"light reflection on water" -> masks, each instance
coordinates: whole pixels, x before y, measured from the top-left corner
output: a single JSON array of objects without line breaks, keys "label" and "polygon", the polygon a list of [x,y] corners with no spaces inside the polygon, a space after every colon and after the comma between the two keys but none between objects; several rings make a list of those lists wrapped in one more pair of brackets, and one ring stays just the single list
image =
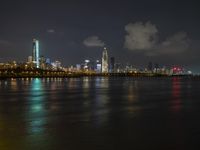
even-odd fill
[{"label": "light reflection on water", "polygon": [[[35,79],[14,79],[0,82],[0,149],[13,149],[13,147],[24,150],[27,149],[53,149],[56,147],[61,147],[65,149],[94,149],[98,144],[104,149],[113,148],[115,142],[121,148],[125,145],[133,146],[136,148],[147,149],[154,145],[148,144],[156,142],[163,143],[164,139],[170,144],[172,149],[178,145],[178,149],[183,149],[182,144],[184,139],[191,140],[187,137],[193,136],[197,139],[197,134],[192,134],[188,128],[192,128],[194,132],[198,131],[200,123],[194,116],[199,116],[198,105],[198,100],[200,96],[200,92],[196,92],[200,89],[199,81],[187,80],[180,78],[165,79],[131,78],[107,78],[101,77],[93,78],[85,77],[83,78],[75,78],[63,79],[59,78]],[[172,142],[178,140],[177,145]],[[157,147],[162,148],[158,143]],[[190,120],[189,124],[186,120]]]},{"label": "light reflection on water", "polygon": [[46,122],[45,114],[46,112],[44,106],[45,108],[45,96],[42,81],[42,80],[37,78],[33,80],[32,80],[30,88],[30,97],[28,97],[28,106],[27,119],[29,124],[28,125],[28,132],[31,134],[43,134],[44,130],[44,126]]},{"label": "light reflection on water", "polygon": [[128,102],[128,109],[129,113],[133,113],[138,110],[138,109],[137,105],[135,105],[138,101],[138,90],[137,81],[133,82],[132,84],[128,84],[128,90],[127,88],[128,92],[127,96]]},{"label": "light reflection on water", "polygon": [[180,111],[182,106],[181,93],[181,79],[179,78],[173,78],[172,81],[172,105],[171,103],[172,107],[172,111],[177,112],[179,112]]},{"label": "light reflection on water", "polygon": [[95,94],[93,110],[94,116],[96,118],[95,121],[95,125],[99,127],[100,126],[104,123],[108,121],[110,110],[109,106],[108,106],[110,102],[109,91],[109,79],[107,78],[96,78],[95,83]]}]

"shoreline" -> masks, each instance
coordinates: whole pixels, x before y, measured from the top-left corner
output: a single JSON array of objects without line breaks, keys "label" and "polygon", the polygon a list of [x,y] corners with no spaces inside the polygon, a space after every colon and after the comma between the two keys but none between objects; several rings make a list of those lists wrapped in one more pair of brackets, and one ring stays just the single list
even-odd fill
[{"label": "shoreline", "polygon": [[73,74],[57,75],[6,75],[0,76],[0,80],[12,79],[25,78],[74,78],[91,77],[106,77],[110,78],[121,77],[129,77],[138,78],[142,77],[149,78],[169,78],[178,77],[193,78],[200,77],[200,76],[196,75],[171,75],[155,74],[132,74],[122,73],[118,73],[116,74]]}]

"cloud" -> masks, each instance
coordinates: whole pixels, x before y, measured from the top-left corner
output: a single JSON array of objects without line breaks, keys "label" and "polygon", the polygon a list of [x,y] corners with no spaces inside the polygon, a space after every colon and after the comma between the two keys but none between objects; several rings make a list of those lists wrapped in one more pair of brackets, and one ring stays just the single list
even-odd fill
[{"label": "cloud", "polygon": [[83,41],[83,44],[88,47],[101,47],[105,46],[105,43],[104,42],[100,40],[98,36],[91,36],[87,38]]},{"label": "cloud", "polygon": [[53,29],[48,29],[47,32],[48,33],[53,34],[51,33],[55,33],[55,30]]},{"label": "cloud", "polygon": [[173,35],[168,37],[163,41],[158,42],[159,40],[157,35],[158,31],[158,30],[155,25],[154,25],[149,22],[145,23],[139,22],[135,22],[137,23],[131,23],[125,26],[125,30],[127,33],[126,37],[125,35],[125,40],[124,47],[128,49],[133,51],[137,50],[143,51],[146,55],[151,56],[161,55],[170,54],[176,54],[181,53],[188,50],[190,47],[190,40],[186,32],[178,32]]},{"label": "cloud", "polygon": [[167,38],[165,39],[167,40],[162,41],[156,45],[155,45],[153,49],[146,51],[146,53],[145,54],[149,56],[163,55],[178,54],[179,54],[188,50],[189,50],[190,46],[190,40],[185,32],[179,32],[175,34],[174,35]]},{"label": "cloud", "polygon": [[189,46],[190,46],[189,41],[190,41],[186,33],[184,32],[179,32],[173,35],[174,36],[169,37],[164,41],[160,43],[157,47],[157,50],[159,53],[166,54],[180,53],[185,51],[188,50]]},{"label": "cloud", "polygon": [[156,35],[158,31],[155,25],[154,25],[149,22],[145,23],[139,22],[135,22],[137,23],[131,23],[125,26],[125,30],[127,33],[126,37],[125,35],[125,40],[124,47],[130,50],[147,50],[153,48],[157,40]]}]

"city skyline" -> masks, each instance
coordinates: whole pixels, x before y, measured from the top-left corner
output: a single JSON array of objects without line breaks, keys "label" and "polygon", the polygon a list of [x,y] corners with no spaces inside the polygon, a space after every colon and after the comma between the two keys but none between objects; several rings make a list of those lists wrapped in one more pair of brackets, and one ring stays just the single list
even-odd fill
[{"label": "city skyline", "polygon": [[[0,61],[17,60],[17,61],[24,60],[30,55],[30,49],[32,49],[31,41],[35,36],[40,42],[40,54],[56,60],[60,60],[65,66],[78,63],[86,59],[101,59],[102,48],[105,46],[109,49],[109,56],[115,57],[117,62],[129,63],[139,67],[146,67],[148,62],[152,62],[170,66],[175,65],[180,65],[189,68],[195,72],[200,72],[199,50],[200,48],[199,42],[200,38],[199,33],[199,12],[196,1],[188,1],[175,2],[169,1],[165,2],[153,1],[129,1],[124,2],[120,1],[113,4],[113,1],[88,1],[87,2],[77,1],[72,1],[64,2],[60,1],[48,2],[43,1],[38,4],[34,1],[28,3],[23,1],[13,2],[2,2],[0,13],[1,18],[4,18],[0,32]],[[12,9],[12,13],[7,11]],[[38,10],[35,12],[35,7]]]},{"label": "city skyline", "polygon": [[0,27],[0,150],[130,150],[188,150],[199,149],[200,121],[198,117],[200,113],[199,103],[200,77],[200,1],[192,0],[74,0],[1,0],[0,9],[0,16],[1,20]]},{"label": "city skyline", "polygon": [[[10,60],[4,63],[5,62],[0,62],[1,66],[2,69],[6,69],[4,68],[10,69],[18,67],[26,67],[23,69],[35,69],[50,70],[54,71],[59,70],[75,72],[84,71],[89,72],[91,71],[97,73],[101,73],[105,74],[110,73],[143,73],[150,73],[170,75],[181,75],[186,74],[190,75],[194,73],[194,75],[198,75],[199,73],[194,72],[188,68],[183,67],[185,66],[177,65],[171,65],[165,64],[165,65],[149,61],[147,65],[142,68],[137,66],[133,64],[116,61],[115,62],[115,57],[111,56],[108,55],[108,49],[105,47],[102,48],[102,55],[94,59],[86,59],[76,63],[77,64],[70,64],[69,66],[63,65],[61,61],[57,59],[56,59],[52,61],[52,59],[40,54],[40,47],[39,45],[40,41],[33,37],[32,44],[31,56],[27,56],[27,60],[22,60],[18,61],[14,60]],[[101,56],[101,61],[98,60]],[[91,56],[86,57],[91,58]]]},{"label": "city skyline", "polygon": [[21,76],[46,76],[50,76],[49,72],[52,72],[52,74],[64,76],[65,75],[103,75],[107,76],[120,75],[131,75],[135,76],[139,75],[144,76],[171,76],[176,75],[180,76],[185,75],[199,75],[192,72],[189,68],[185,68],[179,65],[170,66],[166,65],[162,65],[155,63],[149,62],[147,67],[142,68],[138,67],[132,64],[127,64],[129,63],[124,64],[121,62],[116,62],[114,56],[109,56],[107,47],[102,48],[101,60],[97,59],[96,60],[86,59],[84,61],[68,66],[63,65],[60,60],[51,60],[51,58],[47,58],[46,56],[40,55],[40,48],[39,43],[40,43],[38,39],[34,38],[32,41],[32,55],[27,57],[27,61],[20,61],[18,62],[14,60],[9,61],[4,63],[0,61],[0,72],[2,76],[14,76],[12,77]]}]

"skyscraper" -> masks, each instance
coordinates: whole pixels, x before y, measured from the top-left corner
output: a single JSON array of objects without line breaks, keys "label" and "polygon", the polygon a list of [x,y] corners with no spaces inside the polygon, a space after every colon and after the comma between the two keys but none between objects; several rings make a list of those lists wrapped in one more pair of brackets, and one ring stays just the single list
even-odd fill
[{"label": "skyscraper", "polygon": [[33,61],[32,57],[33,56],[28,56],[28,63],[32,63],[32,59]]},{"label": "skyscraper", "polygon": [[110,62],[110,72],[112,72],[113,73],[115,69],[115,58],[113,57],[111,57]]},{"label": "skyscraper", "polygon": [[108,73],[108,55],[107,50],[105,47],[102,54],[102,73]]},{"label": "skyscraper", "polygon": [[33,43],[32,56],[32,60],[36,67],[37,68],[41,67],[40,66],[39,59],[39,41],[35,39],[33,39]]},{"label": "skyscraper", "polygon": [[102,68],[101,70],[102,63],[101,65],[101,62],[99,60],[96,60],[96,66],[95,70],[97,73],[101,73]]}]

